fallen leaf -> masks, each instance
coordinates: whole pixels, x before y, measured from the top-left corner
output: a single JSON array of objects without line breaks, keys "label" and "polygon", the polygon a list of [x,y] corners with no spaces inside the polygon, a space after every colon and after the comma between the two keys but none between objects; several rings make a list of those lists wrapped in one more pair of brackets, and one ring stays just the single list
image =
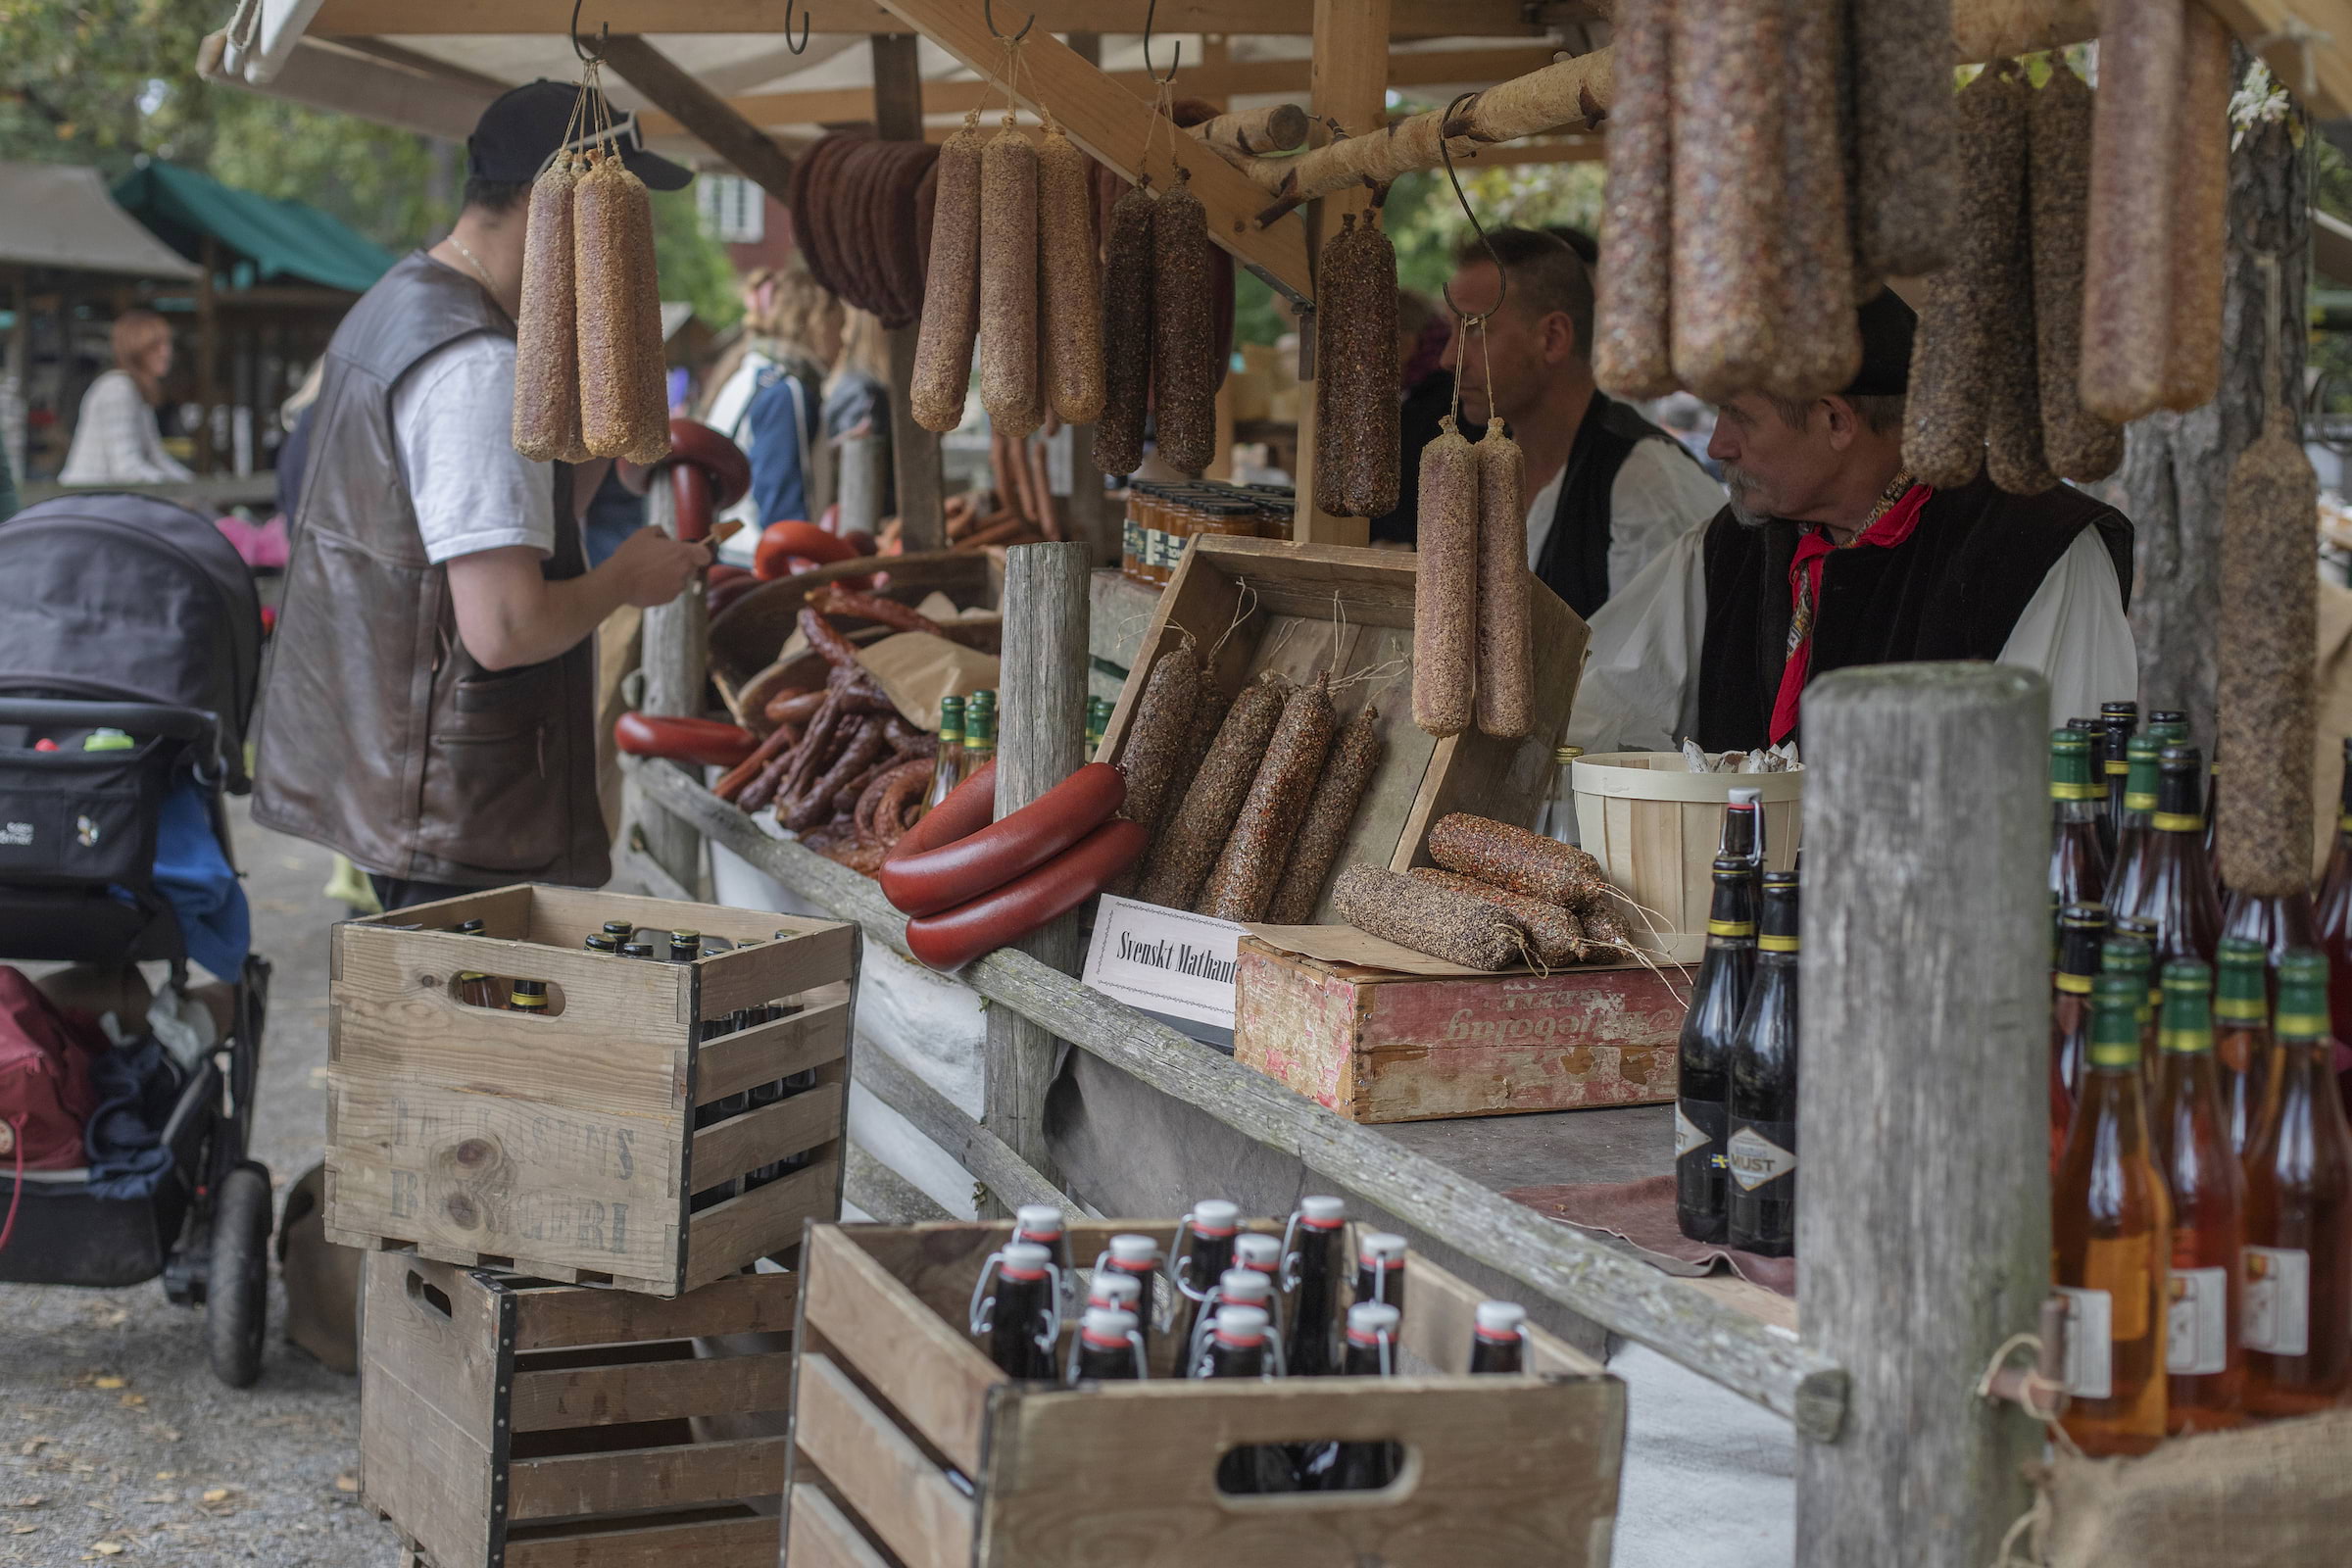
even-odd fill
[{"label": "fallen leaf", "polygon": [[360,1481],[357,1472],[348,1469],[338,1474],[334,1479],[335,1490],[342,1493],[355,1494],[360,1491]]},{"label": "fallen leaf", "polygon": [[177,1479],[177,1472],[171,1470],[162,1470],[154,1473],[153,1479],[160,1482]]},{"label": "fallen leaf", "polygon": [[12,1500],[7,1506],[16,1508],[30,1509],[42,1506],[48,1500],[44,1495],[32,1494]]},{"label": "fallen leaf", "polygon": [[33,1437],[24,1441],[19,1450],[22,1455],[34,1455],[43,1447],[55,1441],[48,1437]]},{"label": "fallen leaf", "polygon": [[93,1379],[92,1386],[101,1390],[119,1390],[127,1387],[127,1379],[117,1375],[100,1375]]},{"label": "fallen leaf", "polygon": [[201,1500],[208,1503],[217,1503],[227,1499],[232,1494],[233,1489],[223,1488],[207,1489],[202,1494]]},{"label": "fallen leaf", "polygon": [[137,1393],[124,1393],[120,1399],[120,1405],[126,1407],[138,1407],[147,1404],[147,1396]]},{"label": "fallen leaf", "polygon": [[127,1549],[123,1543],[114,1541],[100,1541],[92,1544],[92,1549],[98,1556],[110,1556],[122,1554]]},{"label": "fallen leaf", "polygon": [[37,1532],[40,1527],[36,1524],[25,1522],[20,1522],[11,1526],[9,1533],[13,1535],[24,1535]]}]

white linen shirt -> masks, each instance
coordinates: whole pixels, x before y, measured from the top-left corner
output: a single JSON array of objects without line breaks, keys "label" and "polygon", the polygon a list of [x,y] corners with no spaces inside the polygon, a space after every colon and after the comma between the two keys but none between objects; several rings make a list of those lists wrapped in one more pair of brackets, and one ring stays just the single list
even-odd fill
[{"label": "white linen shirt", "polygon": [[84,392],[65,464],[58,476],[61,483],[82,485],[163,483],[191,479],[192,472],[166,453],[155,415],[130,373],[118,369],[102,373]]},{"label": "white linen shirt", "polygon": [[[1711,518],[1726,503],[1725,489],[1670,441],[1646,438],[1634,444],[1611,484],[1607,570],[1612,595],[1625,589],[1653,560]],[[1566,466],[1530,499],[1527,523],[1529,566],[1536,570],[1553,525]]]}]

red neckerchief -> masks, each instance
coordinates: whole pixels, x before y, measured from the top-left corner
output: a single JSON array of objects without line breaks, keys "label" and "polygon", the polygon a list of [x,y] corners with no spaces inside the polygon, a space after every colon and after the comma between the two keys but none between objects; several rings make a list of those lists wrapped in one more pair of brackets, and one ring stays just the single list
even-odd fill
[{"label": "red neckerchief", "polygon": [[1834,549],[1869,546],[1890,549],[1908,540],[1933,490],[1924,484],[1913,483],[1843,547],[1836,546],[1818,524],[1799,536],[1788,573],[1792,614],[1790,642],[1774,707],[1769,733],[1773,745],[1785,741],[1797,726],[1801,696],[1809,670],[1815,612],[1818,606],[1825,560]]}]

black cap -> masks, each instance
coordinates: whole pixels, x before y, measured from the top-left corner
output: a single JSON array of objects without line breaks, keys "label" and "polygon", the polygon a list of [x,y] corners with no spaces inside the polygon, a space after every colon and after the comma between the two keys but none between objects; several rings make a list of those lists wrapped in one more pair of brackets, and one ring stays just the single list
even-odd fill
[{"label": "black cap", "polygon": [[[565,145],[579,89],[571,84],[542,78],[505,92],[484,110],[467,143],[469,172],[476,177],[508,184],[526,184],[535,179],[558,149]],[[651,189],[668,191],[684,187],[692,178],[691,171],[646,150],[633,116],[614,116],[613,142],[620,147],[623,165]],[[581,115],[583,130],[573,134],[585,144],[584,127],[602,122],[610,109],[601,94],[592,94]]]},{"label": "black cap", "polygon": [[1841,392],[1846,396],[1892,396],[1906,393],[1917,318],[1915,312],[1889,289],[1882,288],[1874,297],[1857,308],[1862,347],[1861,365],[1857,375]]}]

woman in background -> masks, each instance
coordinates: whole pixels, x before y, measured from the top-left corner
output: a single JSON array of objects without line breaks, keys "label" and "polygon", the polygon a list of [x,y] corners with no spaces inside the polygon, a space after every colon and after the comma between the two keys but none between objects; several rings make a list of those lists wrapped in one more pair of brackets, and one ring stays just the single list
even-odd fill
[{"label": "woman in background", "polygon": [[[825,385],[822,413],[826,439],[841,450],[835,454],[836,491],[844,512],[840,529],[875,529],[882,517],[895,514],[891,439],[888,339],[879,318],[863,310],[847,310],[840,355]],[[853,463],[861,478],[853,484]],[[850,516],[860,509],[872,515]]]},{"label": "woman in background", "polygon": [[87,485],[162,483],[191,479],[192,472],[165,452],[155,411],[162,403],[164,380],[172,363],[172,331],[165,318],[153,311],[137,309],[123,313],[112,325],[112,348],[117,367],[95,379],[82,397],[69,454],[59,476],[61,483]]},{"label": "woman in background", "polygon": [[748,524],[721,548],[721,558],[749,564],[760,527],[773,520],[816,518],[831,499],[830,467],[820,436],[823,382],[841,345],[842,306],[819,285],[797,255],[780,268],[756,270],[744,282],[745,315],[742,353],[710,397],[703,420],[744,450],[752,466],[753,491],[722,515]]}]

